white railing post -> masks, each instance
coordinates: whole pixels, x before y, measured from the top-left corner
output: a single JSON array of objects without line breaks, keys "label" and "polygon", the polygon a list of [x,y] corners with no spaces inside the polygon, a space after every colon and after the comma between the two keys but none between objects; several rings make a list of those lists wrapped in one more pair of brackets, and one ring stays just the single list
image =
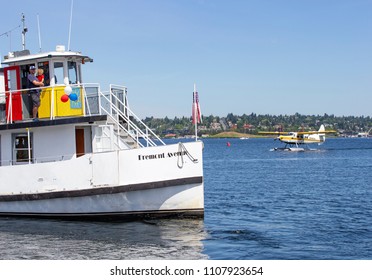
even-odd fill
[{"label": "white railing post", "polygon": [[51,100],[50,115],[50,120],[53,120],[54,118],[54,88],[56,87],[52,86],[51,95]]},{"label": "white railing post", "polygon": [[26,128],[27,132],[28,149],[28,163],[31,164],[31,145],[30,132],[29,128]]},{"label": "white railing post", "polygon": [[[88,113],[90,117],[91,115],[91,113],[89,104],[87,95],[84,84],[81,87],[82,93],[84,96],[84,106],[83,108],[84,116],[86,116],[86,109],[88,109]],[[98,100],[100,99],[98,95]],[[86,107],[85,105],[86,102]]]},{"label": "white railing post", "polygon": [[98,98],[99,110],[99,114],[102,115],[102,110],[101,97],[100,95],[104,96],[103,95],[101,92],[100,87],[97,88],[98,92]]},{"label": "white railing post", "polygon": [[8,110],[7,123],[12,123],[12,90],[10,90],[9,93],[9,97]]},{"label": "white railing post", "polygon": [[149,139],[148,141],[149,137],[149,130],[146,126],[146,143],[148,148],[149,144]]}]

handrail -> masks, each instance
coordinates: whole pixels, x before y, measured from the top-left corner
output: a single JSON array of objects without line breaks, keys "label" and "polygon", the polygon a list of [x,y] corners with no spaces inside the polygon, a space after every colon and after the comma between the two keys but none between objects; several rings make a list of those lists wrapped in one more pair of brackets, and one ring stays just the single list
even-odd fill
[{"label": "handrail", "polygon": [[[77,154],[64,154],[66,155],[50,156],[38,157],[28,158],[21,161],[18,161],[14,159],[8,159],[0,160],[1,167],[2,166],[17,165],[21,165],[30,164],[29,160],[33,163],[39,163],[54,162],[58,162],[62,161],[69,160],[75,156]],[[87,155],[91,153],[89,153],[84,154]]]},{"label": "handrail", "polygon": [[[115,95],[112,96],[124,107],[124,112],[129,112],[136,120],[138,122],[147,130],[145,131],[149,131],[153,137],[154,137],[164,145],[166,144],[148,127],[132,110],[125,104]],[[131,121],[129,117],[127,117],[127,119],[130,124],[134,125],[134,127],[145,135],[149,134],[147,132],[146,134],[136,125],[135,124],[135,123]],[[120,110],[119,109],[120,114],[123,114]],[[123,117],[125,117],[127,116],[123,115]],[[152,144],[156,145],[155,143]],[[150,137],[149,139],[151,140]]]},{"label": "handrail", "polygon": [[[51,94],[51,102],[50,115],[50,119],[54,119],[54,89],[57,87],[68,86],[64,84],[54,84],[56,85],[48,86],[36,87],[24,89],[8,90],[9,91],[0,92],[0,96],[4,96],[5,99],[8,92],[9,96],[10,96],[8,108],[7,123],[12,123],[13,121],[12,116],[13,118],[12,110],[13,108],[12,103],[12,99],[11,97],[13,93],[27,94],[30,90],[38,90],[41,92],[42,90],[51,88],[52,89]],[[69,85],[72,86],[82,86],[78,84],[74,85]]]},{"label": "handrail", "polygon": [[[131,138],[130,133],[130,132],[115,119],[113,118],[111,119],[114,121],[115,125],[116,125],[121,129],[123,129]],[[110,115],[110,113],[104,108],[101,109],[108,115]],[[136,140],[137,144],[141,147],[144,147],[142,143],[141,143]],[[118,147],[119,145],[115,143]],[[120,137],[118,134],[118,138]],[[119,134],[119,129],[118,132]]]},{"label": "handrail", "polygon": [[[129,117],[129,114],[124,114],[115,104],[114,106],[114,102],[111,102],[111,108],[121,117],[126,121],[128,125],[128,129],[127,129],[121,125],[119,121],[112,116],[112,117],[115,121],[116,124],[120,126],[123,130],[127,132],[129,136],[133,138],[142,148],[143,146],[141,142],[140,142],[138,138],[139,136],[146,140],[148,145],[149,144],[152,146],[157,146],[153,140],[149,137],[149,135],[143,132]],[[132,116],[141,124],[143,125],[147,132],[150,132],[151,136],[152,136],[162,144],[165,145],[165,143],[145,124],[135,115],[131,109],[113,94],[110,91],[111,98],[114,98],[116,102],[117,101],[123,106],[124,110],[124,112],[127,111]],[[136,139],[132,137],[132,135],[130,132],[130,128],[134,128],[133,129],[137,134],[137,135]],[[107,99],[105,95],[103,93],[102,96],[106,99]],[[106,111],[104,108],[103,109]]]},{"label": "handrail", "polygon": [[[112,119],[119,129],[118,130],[119,133],[120,129],[124,130],[128,135],[130,137],[135,140],[137,144],[141,147],[144,147],[142,143],[138,140],[138,137],[136,138],[133,137],[131,132],[129,131],[131,130],[126,128],[104,108],[103,107],[101,108],[108,116],[109,114],[112,118]],[[149,142],[152,141],[151,146],[156,146],[156,144],[152,142],[153,141],[138,128],[136,128],[137,136],[140,131],[141,136]],[[124,115],[120,113],[119,109],[115,105],[111,104],[111,109],[115,109],[115,110],[123,119],[127,121],[128,120]],[[105,96],[103,97],[107,99]],[[129,127],[130,129],[130,124]]]},{"label": "handrail", "polygon": [[[41,90],[54,87],[57,87],[68,86],[64,84],[54,84],[56,85],[51,86],[53,85],[48,86],[38,87],[23,89],[10,90],[6,91],[0,92],[0,96],[4,95],[5,97],[6,93],[21,92],[25,92],[21,94],[23,94],[26,93],[31,90]],[[84,84],[70,84],[70,86],[81,86]]]},{"label": "handrail", "polygon": [[[60,84],[49,86],[38,87],[23,89],[9,90],[4,92],[0,92],[0,96],[6,97],[6,93],[10,95],[9,103],[7,107],[8,109],[8,113],[6,117],[6,122],[11,124],[13,115],[12,112],[12,99],[11,97],[15,92],[23,94],[27,93],[30,90],[42,90],[50,88],[52,89],[50,93],[54,96],[51,98],[50,118],[54,120],[54,108],[56,100],[54,98],[55,88],[64,86],[79,87],[83,90],[84,97],[83,99],[84,105],[83,116],[89,116],[94,115],[95,111],[93,115],[88,100],[89,97],[86,90],[88,87],[97,88],[97,92],[94,91],[98,99],[98,110],[97,114],[104,114],[110,116],[112,120],[118,129],[117,135],[120,139],[120,130],[125,131],[128,135],[131,138],[136,142],[139,147],[144,147],[140,140],[140,138],[146,141],[146,146],[158,146],[154,141],[155,140],[159,141],[162,145],[166,145],[128,106],[126,99],[126,88],[119,85],[110,85],[110,86],[110,91],[101,91],[99,83],[80,83],[78,84],[69,84],[71,85]],[[122,100],[111,91],[111,89],[116,88],[123,91],[124,100]],[[119,120],[123,120],[126,124],[125,127]],[[104,107],[103,101],[107,104],[108,108]],[[116,146],[120,147],[119,143],[115,143]]]},{"label": "handrail", "polygon": [[[0,92],[0,96],[4,96],[5,100],[6,98],[6,94],[8,93],[10,97],[9,99],[8,110],[8,114],[6,118],[7,123],[12,123],[13,121],[12,116],[13,118],[13,111],[12,113],[13,108],[12,103],[12,98],[11,98],[13,93],[27,94],[29,90],[42,90],[48,88],[52,88],[52,91],[54,91],[54,87],[57,86],[64,86],[62,85],[55,85],[53,86],[48,86],[29,88],[25,89],[7,90],[9,91]],[[53,103],[52,101],[51,103]],[[52,114],[51,115],[52,117]]]},{"label": "handrail", "polygon": [[[145,136],[148,138],[145,133],[132,122],[129,117],[122,113],[118,107],[119,106],[114,105],[114,103],[111,103],[111,109],[114,109],[118,116],[116,119],[114,118],[117,123],[122,126],[127,133],[130,134],[130,128],[133,127],[136,132],[140,134],[141,134],[142,137]],[[128,124],[128,129],[127,129],[120,124],[119,120],[119,116],[123,118]],[[121,105],[126,106],[114,95],[112,95],[111,97],[115,98]],[[152,142],[150,138],[148,139]],[[151,143],[154,145],[155,145],[155,143]]]}]

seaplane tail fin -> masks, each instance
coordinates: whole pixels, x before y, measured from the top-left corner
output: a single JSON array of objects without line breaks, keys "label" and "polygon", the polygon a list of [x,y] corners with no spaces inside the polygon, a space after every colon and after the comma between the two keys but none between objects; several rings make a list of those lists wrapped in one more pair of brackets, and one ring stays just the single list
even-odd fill
[{"label": "seaplane tail fin", "polygon": [[323,124],[319,127],[321,128],[317,131],[320,132],[325,132],[325,126]]},{"label": "seaplane tail fin", "polygon": [[326,134],[321,132],[325,132],[325,126],[322,124],[319,129],[318,131],[319,133],[317,136],[319,141],[321,141],[317,144],[319,145],[323,144],[325,142],[326,138]]}]

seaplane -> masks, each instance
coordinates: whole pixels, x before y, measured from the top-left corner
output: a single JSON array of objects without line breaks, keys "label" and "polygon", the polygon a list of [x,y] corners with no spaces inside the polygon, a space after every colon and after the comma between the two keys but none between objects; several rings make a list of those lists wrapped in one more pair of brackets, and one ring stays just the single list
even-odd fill
[{"label": "seaplane", "polygon": [[311,150],[308,146],[308,144],[316,144],[320,145],[324,143],[326,139],[326,134],[333,134],[338,131],[332,130],[325,130],[325,126],[321,125],[318,131],[308,131],[286,132],[282,131],[268,132],[259,132],[259,134],[272,135],[279,135],[273,140],[278,140],[286,144],[283,148],[275,148],[272,150],[277,151],[275,150],[293,151],[298,152],[305,151],[305,148],[299,146],[306,146],[310,150]]}]

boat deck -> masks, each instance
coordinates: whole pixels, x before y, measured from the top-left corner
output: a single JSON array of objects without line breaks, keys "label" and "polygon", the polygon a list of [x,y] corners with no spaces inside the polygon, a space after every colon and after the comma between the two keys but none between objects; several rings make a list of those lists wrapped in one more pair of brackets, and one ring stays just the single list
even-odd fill
[{"label": "boat deck", "polygon": [[72,117],[68,117],[52,119],[39,119],[39,121],[35,121],[29,120],[19,121],[12,123],[10,123],[0,124],[0,130],[5,130],[16,129],[36,127],[51,126],[71,124],[78,123],[92,123],[98,121],[106,121],[107,119],[107,115],[95,115],[93,116],[86,116]]}]

